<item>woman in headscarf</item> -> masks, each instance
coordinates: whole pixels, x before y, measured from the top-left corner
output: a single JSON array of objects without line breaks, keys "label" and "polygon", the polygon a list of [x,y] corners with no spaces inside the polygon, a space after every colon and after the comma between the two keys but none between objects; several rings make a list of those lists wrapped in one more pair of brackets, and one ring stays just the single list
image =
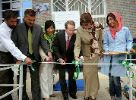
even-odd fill
[{"label": "woman in headscarf", "polygon": [[[100,45],[102,41],[102,32],[100,28],[97,29],[92,19],[92,17],[90,13],[83,13],[80,17],[80,26],[77,30],[75,46],[74,51],[75,56],[75,60],[79,61],[80,52],[81,50],[84,60],[85,63],[95,63],[97,64],[99,59],[100,55],[99,56],[101,50]],[[96,100],[97,95],[98,93],[99,87],[98,70],[98,69],[97,65],[83,65],[83,69],[84,83],[84,100]]]},{"label": "woman in headscarf", "polygon": [[[124,26],[123,27],[122,19],[119,13],[115,12],[114,12],[107,14],[107,19],[106,19],[108,27],[104,31],[103,42],[103,46],[104,52],[109,52],[109,55],[105,55],[103,58],[103,63],[109,63],[108,65],[104,65],[101,69],[103,73],[109,76],[109,91],[111,98],[111,100],[122,100],[121,86],[120,77],[126,75],[126,70],[120,63],[119,65],[119,61],[124,60],[126,56],[125,54],[116,54],[116,52],[135,52],[134,48],[133,50],[132,47],[132,43],[133,41],[132,36],[128,28]],[[115,64],[116,62],[116,66]],[[110,53],[111,52],[113,53]]]}]

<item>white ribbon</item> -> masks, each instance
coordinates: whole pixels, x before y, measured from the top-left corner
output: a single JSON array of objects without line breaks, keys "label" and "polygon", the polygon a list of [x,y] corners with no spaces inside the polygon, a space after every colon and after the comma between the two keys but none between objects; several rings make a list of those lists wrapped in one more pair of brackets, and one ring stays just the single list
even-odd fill
[{"label": "white ribbon", "polygon": [[[10,69],[11,68],[18,76],[18,72],[19,64],[0,64],[0,67],[2,66],[9,66],[11,67],[6,67],[0,68],[0,69],[0,71]],[[84,62],[81,64],[86,65],[99,65],[99,67],[102,67],[100,65],[109,65],[111,63],[84,63]],[[60,64],[62,63],[56,62],[40,62],[38,63],[49,64]],[[123,59],[126,60],[132,61],[131,60],[135,61],[136,59]],[[119,63],[112,63],[112,65],[119,65]],[[69,64],[69,65],[74,63],[66,63],[64,64]]]},{"label": "white ribbon", "polygon": [[17,75],[19,75],[19,64],[16,64],[11,67],[11,68],[13,72]]}]

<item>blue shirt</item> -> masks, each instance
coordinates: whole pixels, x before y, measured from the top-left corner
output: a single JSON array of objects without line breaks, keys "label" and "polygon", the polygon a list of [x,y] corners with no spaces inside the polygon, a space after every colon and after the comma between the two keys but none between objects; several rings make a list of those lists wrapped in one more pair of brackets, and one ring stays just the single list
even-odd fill
[{"label": "blue shirt", "polygon": [[103,44],[103,48],[105,52],[112,51],[118,51],[119,52],[128,51],[132,48],[132,44],[133,40],[132,36],[128,28],[126,27],[122,27],[122,29],[118,32],[116,32],[115,39],[112,38],[109,28],[107,28],[104,32],[103,41],[104,39]]},{"label": "blue shirt", "polygon": [[[112,39],[111,33],[109,29],[110,28],[108,28],[104,30],[103,41],[103,48],[105,52],[111,51],[120,52],[130,51],[130,50],[132,47],[133,39],[131,34],[128,28],[126,27],[122,27],[122,29],[120,31],[116,32],[114,40],[113,37]],[[110,72],[112,76],[125,76],[126,74],[127,69],[125,68],[120,64],[119,63],[120,60],[125,60],[126,56],[125,54],[120,54],[122,55],[112,55],[112,63],[111,65],[112,67],[110,71],[109,67],[110,69],[110,64],[111,56],[109,55],[105,55],[101,60],[102,63],[107,63],[107,65],[102,65],[101,72],[107,75],[109,75]],[[116,65],[113,64],[117,63],[116,64]]]}]

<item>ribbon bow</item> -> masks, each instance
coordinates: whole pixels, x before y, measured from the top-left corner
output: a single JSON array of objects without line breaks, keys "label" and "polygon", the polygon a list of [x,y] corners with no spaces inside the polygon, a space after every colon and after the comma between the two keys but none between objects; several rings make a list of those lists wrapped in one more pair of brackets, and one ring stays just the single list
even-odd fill
[{"label": "ribbon bow", "polygon": [[76,81],[76,78],[77,80],[80,72],[80,66],[82,63],[80,60],[78,61],[72,61],[72,64],[75,64],[76,70],[75,68],[74,77],[73,77]]}]

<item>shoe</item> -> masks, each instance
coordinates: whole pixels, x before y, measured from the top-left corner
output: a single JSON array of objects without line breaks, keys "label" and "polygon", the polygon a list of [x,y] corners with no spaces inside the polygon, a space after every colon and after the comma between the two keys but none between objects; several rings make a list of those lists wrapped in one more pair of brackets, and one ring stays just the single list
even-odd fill
[{"label": "shoe", "polygon": [[29,100],[29,97],[27,95],[27,94],[23,96],[22,99],[23,100]]},{"label": "shoe", "polygon": [[116,99],[114,100],[122,100],[122,97],[116,97]]},{"label": "shoe", "polygon": [[116,96],[111,96],[111,100],[116,100],[115,97]]},{"label": "shoe", "polygon": [[96,98],[92,99],[91,97],[91,100],[96,100]]},{"label": "shoe", "polygon": [[91,100],[96,100],[96,98],[94,97],[90,97]]},{"label": "shoe", "polygon": [[74,98],[72,99],[77,99],[77,96],[72,94],[70,94],[70,97]]},{"label": "shoe", "polygon": [[42,98],[42,100],[49,100],[49,98]]},{"label": "shoe", "polygon": [[84,100],[91,100],[90,97],[84,97]]},{"label": "shoe", "polygon": [[55,94],[51,94],[50,97],[56,97],[56,95]]},{"label": "shoe", "polygon": [[64,97],[64,100],[69,100],[69,98],[68,97]]}]

